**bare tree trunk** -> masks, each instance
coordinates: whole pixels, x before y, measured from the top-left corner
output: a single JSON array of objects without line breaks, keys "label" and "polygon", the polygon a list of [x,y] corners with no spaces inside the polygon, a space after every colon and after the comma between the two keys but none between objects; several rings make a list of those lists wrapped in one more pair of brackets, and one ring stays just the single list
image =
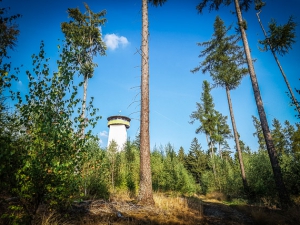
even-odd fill
[{"label": "bare tree trunk", "polygon": [[254,94],[260,120],[268,152],[273,171],[275,181],[280,200],[282,206],[290,205],[291,202],[287,191],[283,181],[281,169],[278,160],[277,156],[268,124],[263,104],[261,97],[259,88],[252,60],[250,52],[249,44],[248,43],[241,12],[239,4],[239,0],[234,0],[235,3],[236,13],[240,30],[245,51],[248,67],[252,84]]},{"label": "bare tree trunk", "polygon": [[260,9],[260,11],[256,13],[258,20],[259,23],[261,27],[268,44],[276,62],[281,72],[285,82],[287,86],[290,93],[292,99],[293,105],[295,105],[297,111],[300,116],[300,108],[297,99],[296,99],[288,81],[288,80],[278,59],[275,52],[272,47],[271,43],[269,42],[267,34],[261,22],[259,15],[261,11]]},{"label": "bare tree trunk", "polygon": [[246,177],[244,166],[241,149],[240,149],[238,133],[237,130],[234,116],[231,99],[230,95],[230,91],[228,87],[226,85],[226,91],[228,103],[230,114],[232,125],[235,141],[236,145],[236,149],[238,153],[240,167],[244,190],[248,196],[249,193],[249,189]]},{"label": "bare tree trunk", "polygon": [[140,130],[140,185],[139,190],[138,201],[142,204],[149,204],[153,205],[154,203],[152,189],[151,164],[150,166],[150,148],[149,125],[149,67],[148,36],[148,0],[142,0],[142,36],[141,57],[142,55],[141,64],[141,107]]},{"label": "bare tree trunk", "polygon": [[86,104],[87,92],[88,80],[88,76],[86,75],[84,75],[83,92],[83,96],[82,109],[81,120],[82,118],[81,126],[82,124],[81,131],[81,137],[84,138],[85,132],[85,126],[86,122],[85,120]]},{"label": "bare tree trunk", "polygon": [[212,164],[213,171],[215,183],[216,185],[218,181],[219,185],[219,190],[220,192],[221,188],[220,182],[217,176],[217,173],[216,168],[214,155],[212,141],[210,140],[209,142],[209,136],[210,135],[206,134],[206,138],[208,145],[210,149],[210,153]]}]

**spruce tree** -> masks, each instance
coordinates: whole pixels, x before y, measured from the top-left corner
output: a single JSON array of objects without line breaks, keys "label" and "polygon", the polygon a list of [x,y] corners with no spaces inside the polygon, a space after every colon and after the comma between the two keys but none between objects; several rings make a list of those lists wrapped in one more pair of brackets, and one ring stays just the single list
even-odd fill
[{"label": "spruce tree", "polygon": [[247,62],[245,61],[243,48],[237,44],[241,38],[237,35],[226,35],[231,28],[231,27],[226,28],[221,18],[217,16],[214,25],[214,33],[212,39],[209,41],[197,44],[200,46],[205,47],[205,49],[201,51],[200,57],[206,57],[195,69],[192,70],[193,74],[201,69],[202,73],[209,72],[216,86],[220,86],[225,88],[227,97],[230,114],[234,133],[236,148],[238,153],[241,175],[245,191],[248,192],[248,186],[244,166],[242,155],[239,144],[238,132],[236,126],[232,105],[230,94],[230,90],[232,90],[238,87],[243,77],[247,74],[248,70],[242,66]]},{"label": "spruce tree", "polygon": [[179,149],[178,153],[178,157],[177,155],[179,161],[184,164],[185,158],[186,157],[184,152],[184,148],[181,146]]},{"label": "spruce tree", "polygon": [[288,53],[289,49],[292,49],[292,44],[295,43],[296,34],[295,33],[295,29],[297,24],[294,21],[293,17],[290,17],[288,21],[285,25],[277,25],[276,20],[273,18],[269,24],[269,30],[270,31],[266,32],[260,19],[261,8],[266,4],[258,1],[255,8],[258,12],[256,14],[259,23],[261,27],[265,37],[264,41],[263,39],[258,42],[264,46],[261,50],[266,51],[270,50],[271,51],[276,62],[280,70],[289,91],[290,96],[292,100],[292,104],[295,105],[297,112],[300,117],[300,107],[297,100],[294,95],[294,94],[283,69],[276,54],[277,53],[282,56]]},{"label": "spruce tree", "polygon": [[228,124],[227,121],[227,116],[223,116],[221,113],[217,112],[216,111],[216,115],[218,119],[216,125],[216,132],[214,136],[213,137],[214,141],[218,144],[218,149],[220,157],[222,158],[222,146],[223,146],[228,149],[229,147],[227,142],[226,139],[228,139],[232,138],[232,134]]},{"label": "spruce tree", "polygon": [[[284,206],[282,207],[291,205],[291,201],[283,180],[281,169],[276,152],[273,141],[262,100],[254,67],[246,32],[247,28],[247,24],[242,15],[242,10],[248,11],[253,1],[251,0],[201,0],[197,7],[198,12],[202,13],[204,8],[209,4],[209,10],[218,10],[222,5],[229,6],[232,2],[235,7],[235,13],[237,17],[238,27],[238,31],[240,32],[243,43],[251,81],[257,108],[262,129],[267,148],[270,161],[272,168],[275,181],[281,205]],[[255,3],[261,3],[261,0],[254,0]]]},{"label": "spruce tree", "polygon": [[260,122],[259,121],[257,117],[253,116],[252,116],[254,128],[255,128],[255,133],[254,131],[253,136],[256,136],[258,138],[259,150],[266,150],[266,145],[264,139],[263,133]]},{"label": "spruce tree", "polygon": [[201,176],[208,168],[208,161],[207,156],[203,151],[201,146],[198,142],[198,139],[196,138],[195,137],[191,143],[191,145],[188,154],[186,158],[186,166],[189,171],[190,171],[197,183],[201,186]]},{"label": "spruce tree", "polygon": [[273,121],[272,125],[273,127],[272,131],[272,135],[274,142],[275,147],[279,158],[284,154],[285,154],[286,150],[285,148],[286,146],[285,137],[284,135],[282,126],[280,122],[275,118]]},{"label": "spruce tree", "polygon": [[285,147],[287,155],[288,154],[292,154],[292,138],[295,132],[295,128],[294,126],[290,124],[290,122],[286,120],[284,123],[284,126],[283,131],[285,139],[286,147]]},{"label": "spruce tree", "polygon": [[211,88],[209,82],[205,80],[204,80],[202,85],[203,91],[200,99],[202,103],[203,104],[196,102],[197,110],[190,115],[191,121],[189,122],[193,124],[197,119],[200,123],[200,126],[195,130],[196,134],[203,133],[205,134],[208,146],[211,159],[212,163],[212,167],[214,175],[215,180],[217,180],[217,175],[214,157],[215,157],[214,148],[214,140],[213,138],[216,132],[216,126],[218,121],[217,112],[214,108],[213,98],[212,97],[210,93]]}]

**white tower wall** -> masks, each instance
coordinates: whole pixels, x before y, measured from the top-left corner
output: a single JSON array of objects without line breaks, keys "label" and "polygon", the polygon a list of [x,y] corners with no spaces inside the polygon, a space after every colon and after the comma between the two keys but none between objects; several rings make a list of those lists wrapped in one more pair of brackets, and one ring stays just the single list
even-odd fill
[{"label": "white tower wall", "polygon": [[110,125],[110,127],[108,139],[108,147],[113,139],[116,142],[118,146],[118,151],[121,151],[123,148],[127,140],[127,129],[125,125]]},{"label": "white tower wall", "polygon": [[125,116],[117,115],[119,116],[111,116],[107,118],[108,122],[109,132],[107,148],[111,144],[112,140],[114,140],[118,146],[118,149],[116,150],[120,151],[124,149],[125,144],[127,140],[127,130],[130,126],[130,123],[131,119]]}]

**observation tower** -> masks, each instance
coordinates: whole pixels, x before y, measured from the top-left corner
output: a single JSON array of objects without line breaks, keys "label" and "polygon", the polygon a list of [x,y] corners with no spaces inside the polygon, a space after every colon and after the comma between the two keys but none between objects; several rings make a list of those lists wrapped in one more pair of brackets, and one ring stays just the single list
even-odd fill
[{"label": "observation tower", "polygon": [[109,132],[107,148],[110,144],[113,139],[117,144],[118,146],[118,151],[121,151],[124,147],[125,144],[127,140],[127,130],[130,126],[130,123],[131,119],[125,116],[118,115],[114,116],[111,116],[107,118],[108,122]]}]

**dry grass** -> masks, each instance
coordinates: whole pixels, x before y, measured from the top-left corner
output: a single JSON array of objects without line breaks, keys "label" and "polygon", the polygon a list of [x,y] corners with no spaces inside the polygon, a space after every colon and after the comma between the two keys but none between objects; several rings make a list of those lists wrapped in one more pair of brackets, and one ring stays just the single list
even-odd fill
[{"label": "dry grass", "polygon": [[[203,210],[202,201],[196,197],[167,196],[163,194],[154,194],[155,206],[144,206],[136,204],[132,198],[131,200],[128,193],[119,193],[111,196],[110,201],[98,200],[86,202],[81,204],[82,208],[89,209],[84,213],[73,212],[69,219],[69,223],[65,222],[57,214],[53,213],[47,214],[49,215],[44,214],[42,225],[74,224],[79,225],[94,225],[107,224],[122,225],[129,224],[133,225],[142,224],[149,224],[153,225],[164,224],[175,224],[179,225],[196,224],[202,224]],[[77,207],[78,210],[80,208],[80,204]]]},{"label": "dry grass", "polygon": [[184,197],[176,196],[172,197],[157,193],[154,196],[155,206],[159,209],[160,213],[160,222],[171,222],[181,224],[195,224],[201,220],[203,216],[203,205],[201,199],[194,197]]},{"label": "dry grass", "polygon": [[134,199],[130,198],[130,194],[124,192],[111,195],[109,201],[101,200],[91,200],[78,203],[74,205],[72,210],[65,213],[60,213],[52,212],[47,209],[42,207],[35,219],[35,224],[48,225],[97,225],[105,224],[116,225],[141,225],[148,224],[146,225],[174,224],[178,225],[197,224],[228,224],[232,225],[249,224],[274,224],[278,225],[289,224],[300,224],[299,206],[284,211],[277,209],[259,206],[252,206],[245,204],[235,204],[227,205],[221,202],[224,196],[219,193],[210,193],[207,197],[203,196],[185,197],[177,195],[157,193],[154,194],[155,206],[143,206],[136,203]]},{"label": "dry grass", "polygon": [[67,219],[63,219],[61,215],[55,212],[51,212],[51,211],[48,213],[44,212],[41,216],[41,218],[37,220],[36,220],[34,224],[38,225],[70,225],[72,224],[65,220]]},{"label": "dry grass", "polygon": [[223,193],[217,192],[210,192],[212,193],[208,193],[206,196],[206,199],[210,200],[225,201],[227,200],[227,198]]}]

